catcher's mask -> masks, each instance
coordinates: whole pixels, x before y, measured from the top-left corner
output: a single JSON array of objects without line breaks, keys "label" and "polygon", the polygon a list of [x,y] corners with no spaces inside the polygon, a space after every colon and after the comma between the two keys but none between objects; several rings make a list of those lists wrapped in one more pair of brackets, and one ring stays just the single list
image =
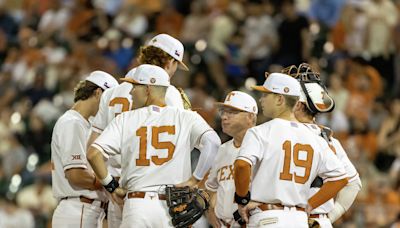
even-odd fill
[{"label": "catcher's mask", "polygon": [[303,63],[298,66],[300,67],[292,66],[288,67],[282,70],[284,72],[296,78],[300,82],[301,90],[300,102],[305,103],[308,109],[313,113],[325,113],[330,112],[335,108],[335,103],[332,97],[330,97],[325,86],[322,84],[319,73],[312,70],[311,65]]}]

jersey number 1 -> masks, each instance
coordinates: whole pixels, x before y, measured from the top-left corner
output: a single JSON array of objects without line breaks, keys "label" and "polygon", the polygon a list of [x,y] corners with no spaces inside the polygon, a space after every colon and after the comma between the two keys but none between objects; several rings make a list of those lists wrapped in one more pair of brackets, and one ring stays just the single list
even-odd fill
[{"label": "jersey number 1", "polygon": [[[309,178],[313,159],[313,155],[314,151],[312,147],[308,144],[302,144],[296,143],[293,148],[293,161],[295,166],[305,168],[304,176],[298,176],[294,171],[294,181],[297,183],[302,184],[306,183]],[[280,174],[280,179],[282,180],[293,181],[293,175],[290,171],[291,160],[292,156],[292,148],[291,141],[288,140],[284,142],[282,148],[285,152],[283,170]],[[301,151],[306,152],[306,160],[299,160],[299,152]]]},{"label": "jersey number 1", "polygon": [[[170,160],[171,160],[175,149],[175,145],[171,142],[159,142],[159,134],[164,133],[171,135],[175,135],[175,126],[162,126],[158,127],[152,127],[152,134],[151,141],[152,146],[156,149],[168,149],[168,156],[165,158],[161,158],[155,155],[151,157],[151,161],[156,165],[161,165]],[[147,127],[140,127],[136,132],[136,136],[140,136],[139,154],[139,158],[135,160],[137,166],[150,166],[150,159],[146,159],[147,149]]]}]

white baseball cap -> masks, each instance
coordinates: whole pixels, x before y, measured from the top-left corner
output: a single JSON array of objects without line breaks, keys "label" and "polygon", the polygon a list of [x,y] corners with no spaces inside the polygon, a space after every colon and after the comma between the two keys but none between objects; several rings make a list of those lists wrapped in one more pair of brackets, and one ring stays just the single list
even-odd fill
[{"label": "white baseball cap", "polygon": [[225,101],[222,103],[223,102],[219,102],[215,103],[219,106],[222,106],[231,108],[247,112],[256,114],[258,113],[258,109],[257,104],[254,98],[247,94],[243,92],[239,91],[231,91],[226,97]]},{"label": "white baseball cap", "polygon": [[93,72],[89,74],[89,75],[85,80],[89,81],[95,84],[104,90],[114,87],[118,85],[118,81],[111,75],[103,71],[93,71]]},{"label": "white baseball cap", "polygon": [[[323,113],[325,112],[329,112],[333,110],[335,105],[334,99],[330,97],[327,92],[320,84],[314,82],[312,83],[304,83],[304,88],[302,88],[301,93],[299,100],[301,102],[305,103],[310,111],[315,112],[313,113],[319,112]],[[306,91],[302,90],[306,88]]]},{"label": "white baseball cap", "polygon": [[183,63],[184,47],[182,43],[178,40],[171,36],[167,34],[159,34],[151,39],[148,43],[149,46],[153,46],[159,48],[170,55],[180,63],[183,70],[189,71],[189,68]]},{"label": "white baseball cap", "polygon": [[273,93],[286,95],[293,96],[300,96],[300,89],[301,91],[300,83],[294,78],[288,75],[281,73],[270,73],[272,74],[268,75],[263,85],[261,86],[252,86],[253,89],[259,91],[267,93]]},{"label": "white baseball cap", "polygon": [[164,86],[170,86],[170,78],[167,72],[162,68],[154,65],[146,64],[142,64],[136,68],[134,74],[120,79],[122,81],[129,82],[133,84],[145,85]]},{"label": "white baseball cap", "polygon": [[[135,68],[137,67],[133,68],[127,72],[127,73],[124,78],[130,78],[133,79],[134,78],[134,74],[135,74],[137,68]],[[119,79],[122,80],[123,78]]]}]

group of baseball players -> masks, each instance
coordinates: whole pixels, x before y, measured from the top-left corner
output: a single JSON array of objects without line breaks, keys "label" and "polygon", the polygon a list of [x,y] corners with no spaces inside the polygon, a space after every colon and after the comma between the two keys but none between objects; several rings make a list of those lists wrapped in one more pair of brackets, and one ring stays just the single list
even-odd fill
[{"label": "group of baseball players", "polygon": [[[317,125],[314,121],[316,114],[333,111],[334,103],[316,73],[307,65],[293,66],[282,72],[267,74],[264,84],[253,88],[261,93],[260,103],[263,114],[271,120],[257,126],[258,105],[254,98],[242,91],[231,91],[223,102],[217,103],[223,132],[233,138],[222,144],[218,135],[199,114],[190,110],[190,103],[182,91],[170,84],[170,79],[178,68],[189,70],[183,62],[184,48],[180,41],[166,34],[159,34],[151,39],[146,45],[140,48],[137,67],[132,69],[121,80],[121,84],[105,71],[95,71],[77,85],[74,92],[74,105],[56,122],[51,141],[53,192],[59,203],[53,215],[52,227],[102,227],[104,218],[107,214],[108,227],[173,227],[168,210],[164,188],[171,185],[205,188],[210,196],[210,206],[204,217],[196,222],[192,227],[208,227],[208,223],[215,227],[306,227],[310,225],[329,227],[349,209],[361,187],[359,176],[338,140],[334,138],[329,128]],[[191,153],[195,147],[201,152],[193,174],[191,164]]]}]

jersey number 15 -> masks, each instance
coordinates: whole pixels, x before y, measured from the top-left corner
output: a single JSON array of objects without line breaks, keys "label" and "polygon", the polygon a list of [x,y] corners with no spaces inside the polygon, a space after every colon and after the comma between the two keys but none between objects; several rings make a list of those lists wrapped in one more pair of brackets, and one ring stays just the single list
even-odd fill
[{"label": "jersey number 15", "polygon": [[[162,126],[158,127],[151,127],[152,136],[151,137],[151,145],[156,149],[168,149],[168,154],[166,158],[161,158],[155,155],[151,156],[151,161],[156,165],[161,165],[168,161],[172,159],[173,154],[175,150],[175,146],[172,142],[166,141],[168,142],[159,142],[159,135],[162,133],[166,133],[170,135],[175,135],[175,126]],[[139,154],[139,158],[135,160],[137,166],[150,166],[150,159],[147,159],[147,127],[140,127],[136,132],[136,136],[140,137]]]},{"label": "jersey number 15", "polygon": [[[293,154],[292,156],[292,148],[291,141],[287,140],[282,146],[282,148],[285,152],[283,170],[280,174],[280,179],[282,180],[293,181],[293,175],[290,171],[291,160],[293,156],[293,160],[295,166],[305,168],[304,176],[298,176],[294,171],[294,181],[297,183],[302,184],[306,183],[309,178],[313,159],[314,151],[312,147],[308,144],[302,144],[296,143],[293,147]],[[306,154],[306,160],[300,160],[299,157],[300,151],[305,152]]]}]

